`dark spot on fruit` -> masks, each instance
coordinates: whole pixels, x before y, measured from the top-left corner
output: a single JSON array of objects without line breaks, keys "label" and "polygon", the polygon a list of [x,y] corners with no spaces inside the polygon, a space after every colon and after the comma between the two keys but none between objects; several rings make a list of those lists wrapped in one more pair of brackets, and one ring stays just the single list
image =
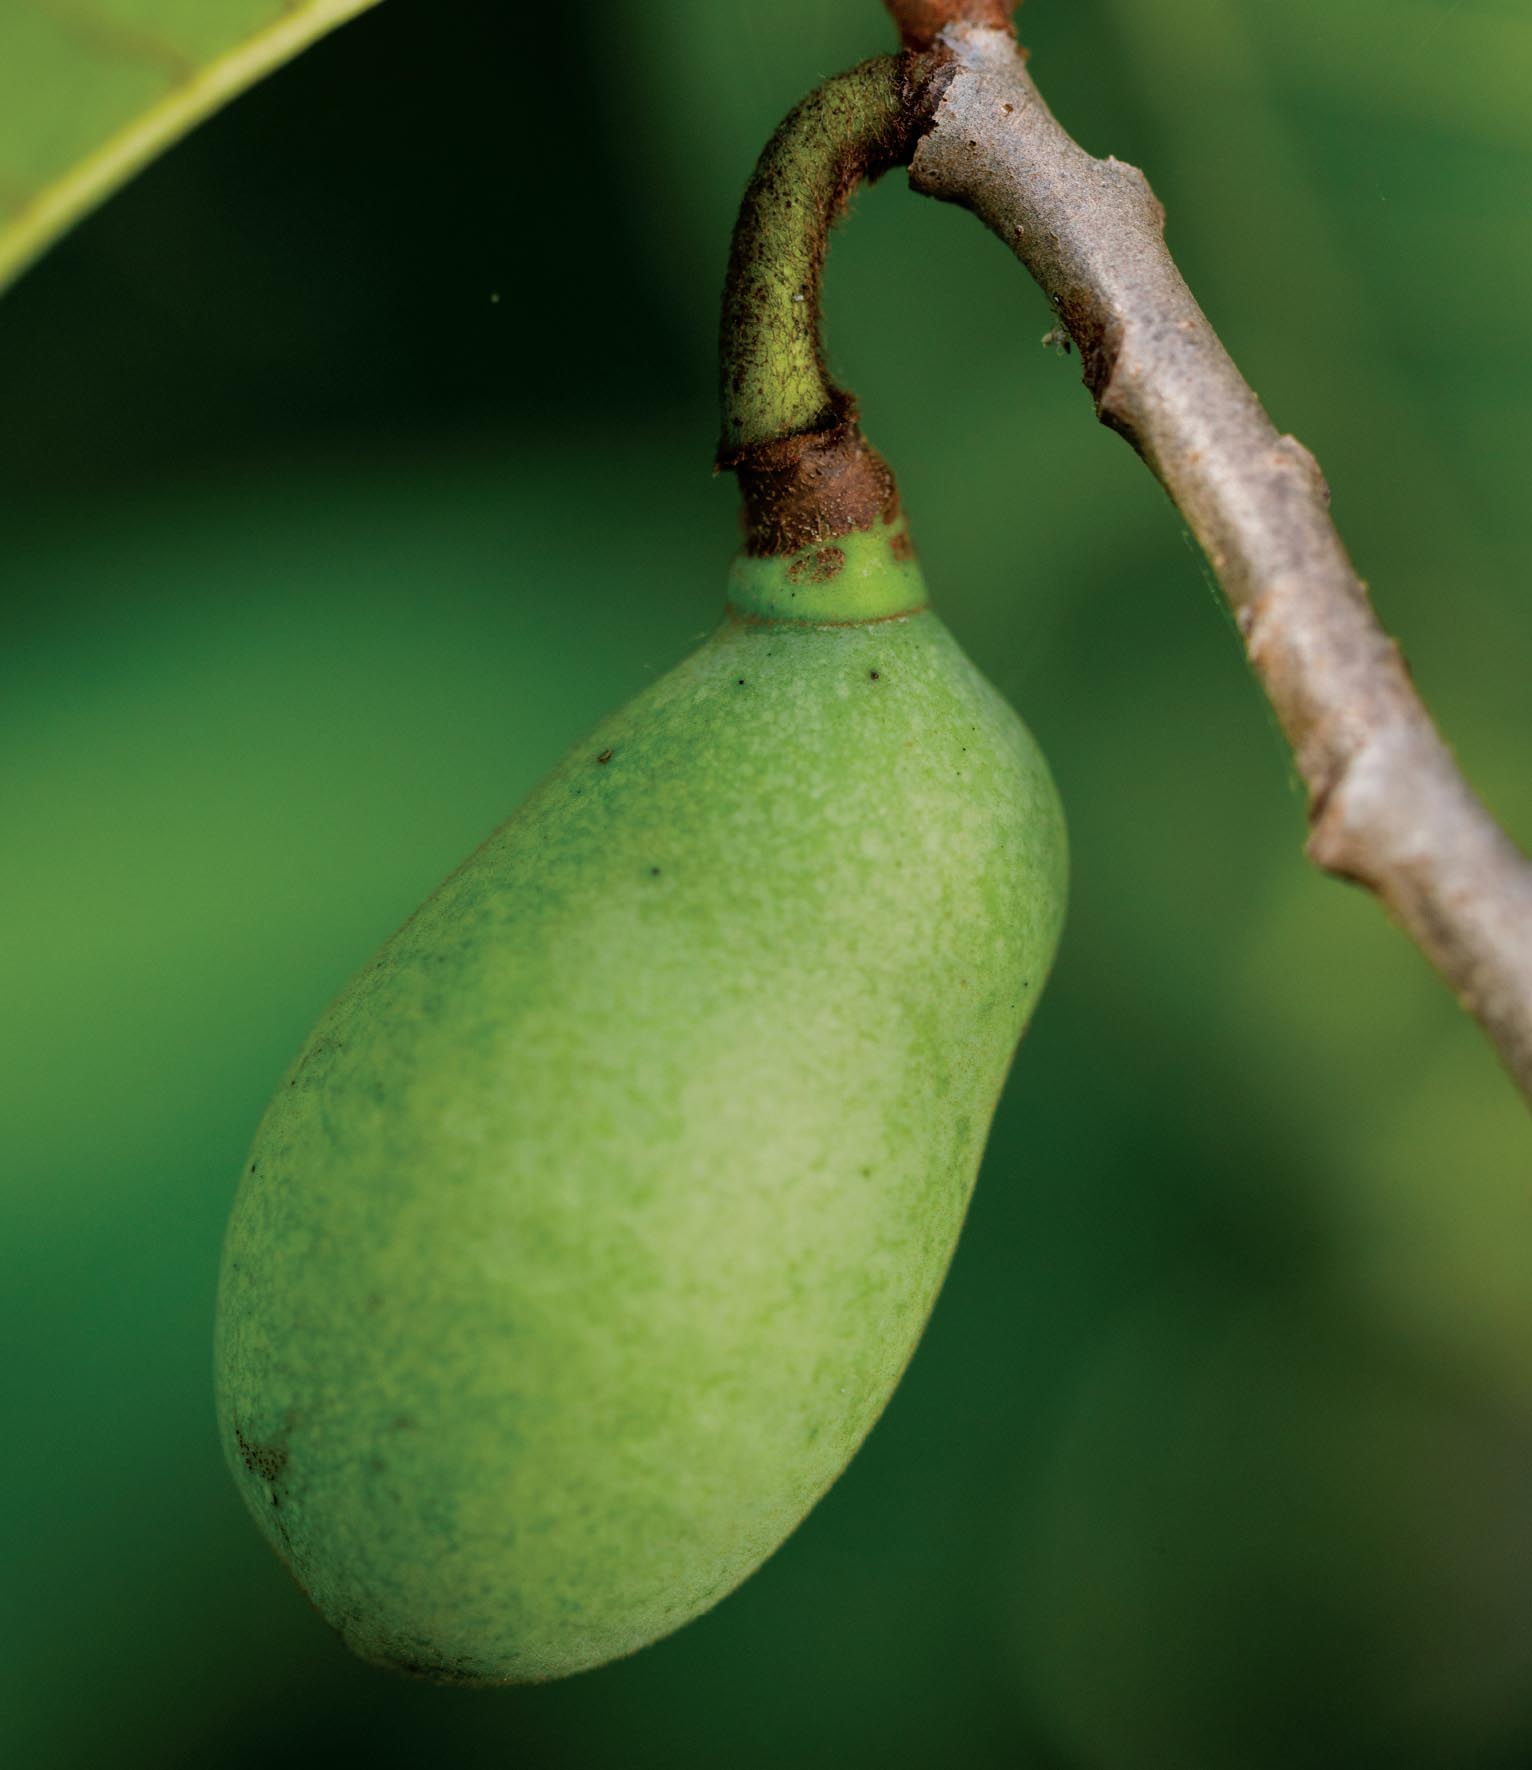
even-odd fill
[{"label": "dark spot on fruit", "polygon": [[880,679],[880,672],[875,669],[870,671],[870,679],[875,681]]},{"label": "dark spot on fruit", "polygon": [[403,1657],[388,1657],[378,1662],[405,1676],[425,1682],[443,1685],[475,1684],[482,1681],[481,1675],[466,1662],[443,1661],[435,1662]]},{"label": "dark spot on fruit", "polygon": [[345,1050],[344,1042],[328,1035],[315,1039],[311,1046],[304,1051],[295,1067],[293,1081],[300,1079],[306,1070],[319,1059],[335,1051]]},{"label": "dark spot on fruit", "polygon": [[747,680],[744,677],[737,679],[737,685],[744,686]]},{"label": "dark spot on fruit", "polygon": [[889,544],[890,553],[897,561],[908,562],[914,558],[914,546],[908,531],[901,531],[890,537]]},{"label": "dark spot on fruit", "polygon": [[652,877],[656,877],[660,876],[661,869],[657,866],[650,867],[650,874]]},{"label": "dark spot on fruit", "polygon": [[827,546],[794,559],[786,572],[790,583],[797,584],[806,581],[813,584],[830,583],[846,566],[845,552],[839,547]]},{"label": "dark spot on fruit", "polygon": [[612,749],[608,748],[599,754],[596,759],[597,763],[603,765],[610,762],[614,753]]},{"label": "dark spot on fruit", "polygon": [[280,1442],[262,1443],[247,1439],[241,1428],[236,1425],[235,1432],[241,1458],[248,1470],[273,1487],[283,1475],[288,1463],[288,1451],[286,1445]]}]

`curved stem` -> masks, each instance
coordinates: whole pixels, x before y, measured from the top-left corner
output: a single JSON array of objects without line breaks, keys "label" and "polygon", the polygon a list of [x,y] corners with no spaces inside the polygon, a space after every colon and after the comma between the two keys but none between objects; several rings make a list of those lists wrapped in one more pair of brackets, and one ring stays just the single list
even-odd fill
[{"label": "curved stem", "polygon": [[717,463],[738,473],[745,502],[747,546],[756,555],[787,553],[872,524],[890,510],[896,496],[890,471],[859,434],[852,397],[832,384],[826,371],[821,335],[821,290],[829,233],[857,185],[909,160],[920,132],[929,125],[942,83],[938,61],[908,55],[878,57],[826,82],[787,115],[762,154],[744,197],[735,230],[724,297],[721,337],[722,438]]},{"label": "curved stem", "polygon": [[791,111],[763,151],[745,194],[734,233],[724,301],[721,347],[724,458],[765,442],[830,427],[837,416],[836,392],[826,376],[821,339],[821,285],[829,231],[857,184],[904,158],[902,58],[884,55],[829,80]]}]

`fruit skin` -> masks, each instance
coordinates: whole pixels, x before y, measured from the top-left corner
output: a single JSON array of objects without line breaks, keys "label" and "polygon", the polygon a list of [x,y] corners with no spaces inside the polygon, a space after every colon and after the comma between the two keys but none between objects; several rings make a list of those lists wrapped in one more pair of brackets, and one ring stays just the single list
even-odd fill
[{"label": "fruit skin", "polygon": [[729,617],[701,648],[598,728],[379,953],[325,1015],[259,1127],[228,1231],[217,1328],[218,1412],[231,1469],[257,1521],[318,1607],[363,1657],[444,1681],[521,1682],[562,1676],[637,1650],[711,1607],[780,1545],[846,1464],[885,1405],[919,1336],[954,1248],[999,1090],[1054,953],[1065,896],[1065,834],[1055,790],[1034,741],[932,613],[897,526],[787,560],[739,562]]}]

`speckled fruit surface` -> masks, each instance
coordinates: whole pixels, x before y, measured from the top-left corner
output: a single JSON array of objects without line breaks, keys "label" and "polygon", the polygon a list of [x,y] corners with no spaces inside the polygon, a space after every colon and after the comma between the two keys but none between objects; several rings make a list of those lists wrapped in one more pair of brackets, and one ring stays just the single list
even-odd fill
[{"label": "speckled fruit surface", "polygon": [[737,566],[726,621],[697,651],[597,729],[381,951],[331,1008],[280,1085],[256,1137],[228,1230],[217,1326],[217,1406],[231,1469],[258,1523],[324,1615],[364,1657],[448,1681],[551,1679],[632,1652],[708,1609],[775,1550],[843,1468],[887,1402],[922,1328],[953,1250],[1000,1087],[1053,955],[1066,895],[1064,825],[1048,771],[1027,732],[931,612],[901,533],[876,531],[839,550]]}]

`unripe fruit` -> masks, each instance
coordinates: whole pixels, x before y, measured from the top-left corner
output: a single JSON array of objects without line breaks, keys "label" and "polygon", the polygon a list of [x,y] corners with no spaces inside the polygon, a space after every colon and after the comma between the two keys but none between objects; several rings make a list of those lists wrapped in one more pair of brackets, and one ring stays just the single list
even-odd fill
[{"label": "unripe fruit", "polygon": [[1065,889],[1065,832],[1052,782],[1032,739],[930,611],[901,528],[882,526],[792,558],[738,562],[728,618],[701,648],[595,731],[381,951],[330,1010],[280,1087],[257,1136],[228,1234],[218,1325],[218,1404],[229,1461],[256,1519],[320,1609],[364,1657],[442,1679],[475,1682],[551,1679],[631,1652],[703,1612],[762,1563],[842,1470],[885,1405],[923,1326],[952,1253],[999,1090],[1054,953]]}]

